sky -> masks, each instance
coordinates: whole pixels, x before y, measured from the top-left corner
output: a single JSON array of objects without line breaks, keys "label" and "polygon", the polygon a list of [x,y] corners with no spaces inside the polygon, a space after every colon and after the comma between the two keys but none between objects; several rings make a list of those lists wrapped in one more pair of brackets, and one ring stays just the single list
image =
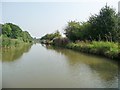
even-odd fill
[{"label": "sky", "polygon": [[57,0],[43,0],[45,1],[39,0],[27,0],[24,2],[25,0],[2,0],[2,1],[0,4],[0,10],[2,10],[2,13],[0,13],[1,18],[2,16],[2,21],[0,21],[0,23],[12,23],[17,25],[21,27],[22,30],[27,31],[34,37],[40,38],[42,36],[48,33],[51,33],[57,31],[55,30],[59,30],[62,34],[64,31],[65,26],[66,28],[67,22],[75,20],[80,22],[88,20],[89,16],[96,14],[98,14],[99,10],[107,4],[108,5],[116,9],[117,12],[118,10],[118,0],[86,0],[82,1],[78,0]]}]

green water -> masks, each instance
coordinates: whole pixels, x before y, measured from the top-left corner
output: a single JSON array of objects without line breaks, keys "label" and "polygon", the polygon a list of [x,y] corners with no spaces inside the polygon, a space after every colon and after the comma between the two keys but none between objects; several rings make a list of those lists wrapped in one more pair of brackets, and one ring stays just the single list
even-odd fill
[{"label": "green water", "polygon": [[118,88],[118,65],[117,63],[105,58],[84,54],[70,50],[58,48],[54,48],[50,46],[47,46],[39,44],[35,44],[33,45],[26,45],[12,49],[3,49],[2,56],[2,61],[3,59],[2,66],[2,80],[3,78],[2,84],[3,88]]}]

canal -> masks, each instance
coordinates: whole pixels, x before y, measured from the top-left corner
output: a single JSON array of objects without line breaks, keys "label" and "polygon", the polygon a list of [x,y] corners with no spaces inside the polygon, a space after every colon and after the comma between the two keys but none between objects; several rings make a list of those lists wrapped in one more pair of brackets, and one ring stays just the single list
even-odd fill
[{"label": "canal", "polygon": [[35,44],[33,45],[26,45],[12,49],[3,49],[2,56],[2,87],[5,88],[118,88],[118,66],[117,62],[101,57],[90,55],[85,54],[78,52],[66,49],[51,47],[53,46],[47,46],[39,44]]}]

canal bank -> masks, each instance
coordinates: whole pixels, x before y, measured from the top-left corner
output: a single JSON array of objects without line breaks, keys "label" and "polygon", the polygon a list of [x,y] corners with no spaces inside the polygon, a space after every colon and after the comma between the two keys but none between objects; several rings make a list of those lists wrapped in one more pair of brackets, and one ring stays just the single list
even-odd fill
[{"label": "canal bank", "polygon": [[92,54],[100,56],[103,56],[108,58],[113,59],[117,61],[120,59],[120,50],[119,43],[104,41],[81,41],[71,42],[66,38],[58,38],[54,40],[53,39],[52,43],[49,43],[49,44],[54,46],[61,47],[69,49],[74,50],[85,53]]}]

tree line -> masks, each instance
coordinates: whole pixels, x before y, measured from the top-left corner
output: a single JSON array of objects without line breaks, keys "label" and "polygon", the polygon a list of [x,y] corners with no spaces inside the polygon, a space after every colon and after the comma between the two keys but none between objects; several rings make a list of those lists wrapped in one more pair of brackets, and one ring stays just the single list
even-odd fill
[{"label": "tree line", "polygon": [[65,31],[65,33],[66,37],[70,39],[72,41],[81,40],[86,41],[84,40],[99,41],[105,41],[118,42],[120,39],[120,18],[118,13],[116,13],[115,9],[111,8],[111,7],[106,5],[106,6],[101,9],[99,13],[94,15],[90,16],[87,22],[78,22],[74,21],[68,22],[68,24],[64,31]]},{"label": "tree line", "polygon": [[[64,30],[65,33],[64,33],[67,38],[71,41],[74,42],[78,40],[81,41],[87,41],[85,40],[92,41],[102,41],[119,42],[120,40],[120,17],[119,13],[116,12],[114,8],[110,8],[112,7],[106,5],[102,8],[101,9],[98,14],[93,15],[92,14],[86,22],[80,22],[72,21],[68,22],[68,23]],[[56,37],[58,37],[54,34],[56,33],[50,33],[52,34],[47,34],[40,39],[42,39],[51,40]]]},{"label": "tree line", "polygon": [[58,37],[58,38],[62,36],[61,35],[59,31],[58,30],[53,33],[47,34],[40,38],[40,40],[49,40],[50,41]]},{"label": "tree line", "polygon": [[31,35],[26,31],[22,31],[22,29],[18,26],[14,24],[10,23],[4,23],[6,24],[2,24],[2,37],[5,38],[16,39],[26,42],[32,42],[33,39]]}]

